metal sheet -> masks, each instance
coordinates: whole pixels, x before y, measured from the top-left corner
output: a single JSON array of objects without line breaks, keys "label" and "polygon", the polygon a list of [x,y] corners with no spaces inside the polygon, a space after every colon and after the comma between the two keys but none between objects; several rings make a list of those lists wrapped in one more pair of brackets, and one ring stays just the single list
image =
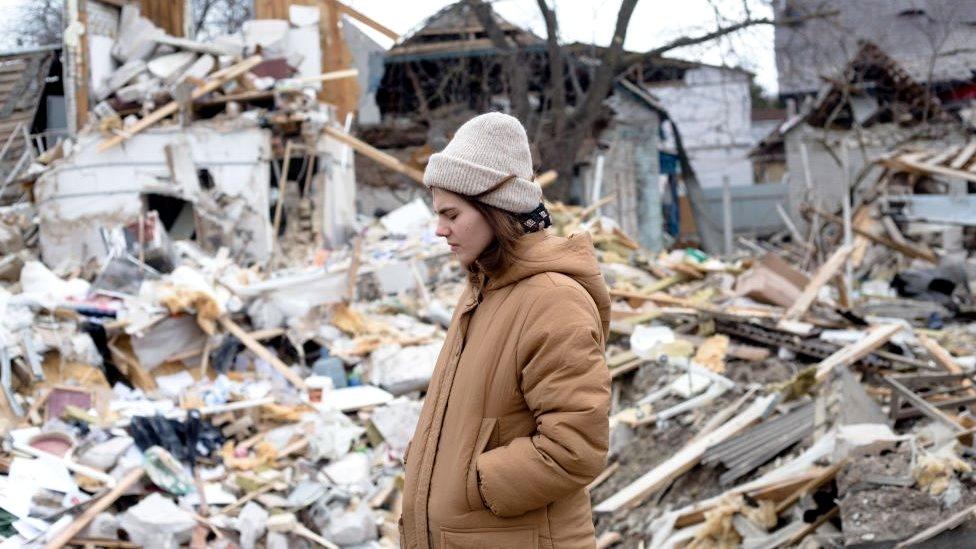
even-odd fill
[{"label": "metal sheet", "polygon": [[976,226],[976,194],[968,194],[960,196],[940,195],[914,195],[894,197],[889,197],[889,205],[904,204],[902,212],[908,220],[963,225]]}]

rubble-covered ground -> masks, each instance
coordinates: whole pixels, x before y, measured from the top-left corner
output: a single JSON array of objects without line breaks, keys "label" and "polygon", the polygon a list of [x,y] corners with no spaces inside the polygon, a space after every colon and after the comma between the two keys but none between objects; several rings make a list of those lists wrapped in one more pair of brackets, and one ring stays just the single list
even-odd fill
[{"label": "rubble-covered ground", "polygon": [[[90,125],[36,157],[11,188],[20,193],[0,206],[0,534],[3,546],[212,547],[396,547],[402,499],[402,458],[465,276],[433,231],[433,214],[421,198],[374,217],[356,211],[357,162],[397,179],[418,180],[421,167],[380,152],[349,134],[334,107],[318,100],[314,83],[350,77],[348,73],[308,77],[295,48],[317,24],[299,9],[290,20],[251,21],[240,38],[222,37],[209,44],[175,39],[124,7],[110,53],[118,67],[98,83]],[[976,144],[935,151],[911,144],[871,159],[884,173],[859,180],[849,218],[805,205],[806,223],[760,239],[738,238],[736,251],[723,257],[682,246],[651,254],[595,209],[549,203],[557,234],[590,233],[614,302],[606,360],[613,385],[608,468],[590,486],[600,547],[709,547],[970,546],[973,513],[976,339],[972,221],[955,212],[957,224],[920,219],[892,206],[891,197],[933,197],[947,172],[972,182]]]}]

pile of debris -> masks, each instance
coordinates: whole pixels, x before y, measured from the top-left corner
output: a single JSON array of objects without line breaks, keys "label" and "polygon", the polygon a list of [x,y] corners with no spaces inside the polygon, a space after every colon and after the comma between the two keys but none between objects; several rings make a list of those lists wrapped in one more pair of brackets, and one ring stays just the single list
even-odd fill
[{"label": "pile of debris", "polygon": [[378,219],[356,216],[354,152],[416,182],[421,172],[348,135],[349,124],[317,96],[322,84],[357,76],[354,68],[320,75],[318,8],[291,7],[289,20],[248,20],[241,38],[223,37],[205,43],[169,36],[127,4],[121,9],[114,41],[92,41],[118,68],[92,81],[97,102],[87,128],[42,152],[17,178],[21,198],[0,208],[0,417],[5,437],[0,462],[0,534],[8,546],[73,545],[172,547],[182,544],[289,547],[303,540],[326,546],[397,546],[403,452],[419,415],[421,391],[426,388],[464,277],[433,230],[434,216],[421,200],[409,203]]},{"label": "pile of debris", "polygon": [[[88,128],[42,152],[16,179],[23,196],[0,208],[0,415],[5,438],[0,459],[0,533],[7,546],[43,545],[288,547],[309,542],[329,547],[395,547],[402,496],[402,458],[465,277],[433,230],[435,218],[422,198],[376,218],[357,215],[355,154],[400,178],[421,181],[421,164],[400,161],[350,135],[350,121],[321,99],[319,86],[356,75],[352,69],[321,74],[317,12],[290,5],[289,19],[246,22],[241,39],[226,36],[204,43],[169,36],[126,4],[113,39],[90,44],[118,67],[93,80],[96,102]],[[976,333],[972,328],[973,224],[968,184],[976,181],[976,141],[932,150],[908,146],[879,155],[842,208],[812,199],[802,223],[780,209],[789,229],[765,241],[738,240],[743,253],[717,258],[689,248],[650,254],[599,209],[611,196],[584,208],[550,203],[556,234],[590,233],[614,302],[607,363],[614,385],[609,466],[590,486],[601,545],[667,547],[904,544],[965,533],[973,513]]]},{"label": "pile of debris", "polygon": [[648,261],[623,236],[603,226],[595,240],[615,302],[608,362],[614,382],[610,463],[590,486],[602,548],[624,540],[629,547],[720,547],[839,546],[881,543],[905,546],[936,538],[950,546],[972,535],[976,510],[974,467],[976,333],[971,322],[976,303],[970,290],[976,274],[966,182],[976,182],[976,142],[938,150],[898,149],[875,159],[874,177],[855,189],[849,216],[807,206],[807,237],[796,224],[762,243],[739,238],[744,254],[722,258],[709,257],[696,250],[675,250]]}]

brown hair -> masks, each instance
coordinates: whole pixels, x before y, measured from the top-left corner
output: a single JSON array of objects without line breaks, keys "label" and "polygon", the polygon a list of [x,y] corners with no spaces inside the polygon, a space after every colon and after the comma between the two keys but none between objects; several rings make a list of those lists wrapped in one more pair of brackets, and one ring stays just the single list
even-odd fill
[{"label": "brown hair", "polygon": [[473,284],[482,276],[496,276],[504,271],[514,263],[517,258],[515,254],[516,242],[526,233],[519,220],[511,213],[468,197],[462,197],[484,216],[494,236],[493,240],[477,259],[467,267],[469,279]]}]

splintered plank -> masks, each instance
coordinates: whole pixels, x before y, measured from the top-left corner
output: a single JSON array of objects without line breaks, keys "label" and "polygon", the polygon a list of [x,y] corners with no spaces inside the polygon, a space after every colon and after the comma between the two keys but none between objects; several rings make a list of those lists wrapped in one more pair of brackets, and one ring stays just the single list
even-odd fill
[{"label": "splintered plank", "polygon": [[816,378],[818,382],[825,380],[835,368],[842,365],[849,366],[868,355],[891,339],[903,327],[898,324],[883,324],[874,327],[861,339],[838,350],[818,364]]},{"label": "splintered plank", "polygon": [[965,146],[962,150],[953,160],[950,164],[950,167],[954,169],[963,169],[969,162],[976,152],[976,139],[974,141]]},{"label": "splintered plank", "polygon": [[853,250],[853,245],[845,245],[838,248],[832,255],[818,270],[808,283],[801,294],[789,309],[783,314],[783,320],[799,320],[808,310],[817,296],[821,288],[825,285],[838,273]]},{"label": "splintered plank", "polygon": [[[230,67],[212,73],[207,81],[193,90],[190,97],[194,100],[198,99],[222,86],[227,82],[242,75],[261,63],[262,59],[261,55],[255,55]],[[97,149],[98,152],[103,152],[118,145],[128,138],[151,127],[179,110],[179,104],[176,100],[171,102],[157,109],[128,128],[121,133],[100,143]]]},{"label": "splintered plank", "polygon": [[228,332],[239,340],[246,347],[256,355],[270,364],[276,370],[280,373],[291,383],[298,388],[303,390],[307,388],[304,380],[275,355],[228,317],[224,316],[219,319],[220,323]]},{"label": "splintered plank", "polygon": [[664,462],[594,507],[596,513],[610,513],[623,509],[630,509],[639,505],[649,497],[698,464],[706,450],[711,446],[732,437],[762,417],[775,398],[774,394],[757,399],[744,411],[714,431],[705,436],[692,441]]}]

